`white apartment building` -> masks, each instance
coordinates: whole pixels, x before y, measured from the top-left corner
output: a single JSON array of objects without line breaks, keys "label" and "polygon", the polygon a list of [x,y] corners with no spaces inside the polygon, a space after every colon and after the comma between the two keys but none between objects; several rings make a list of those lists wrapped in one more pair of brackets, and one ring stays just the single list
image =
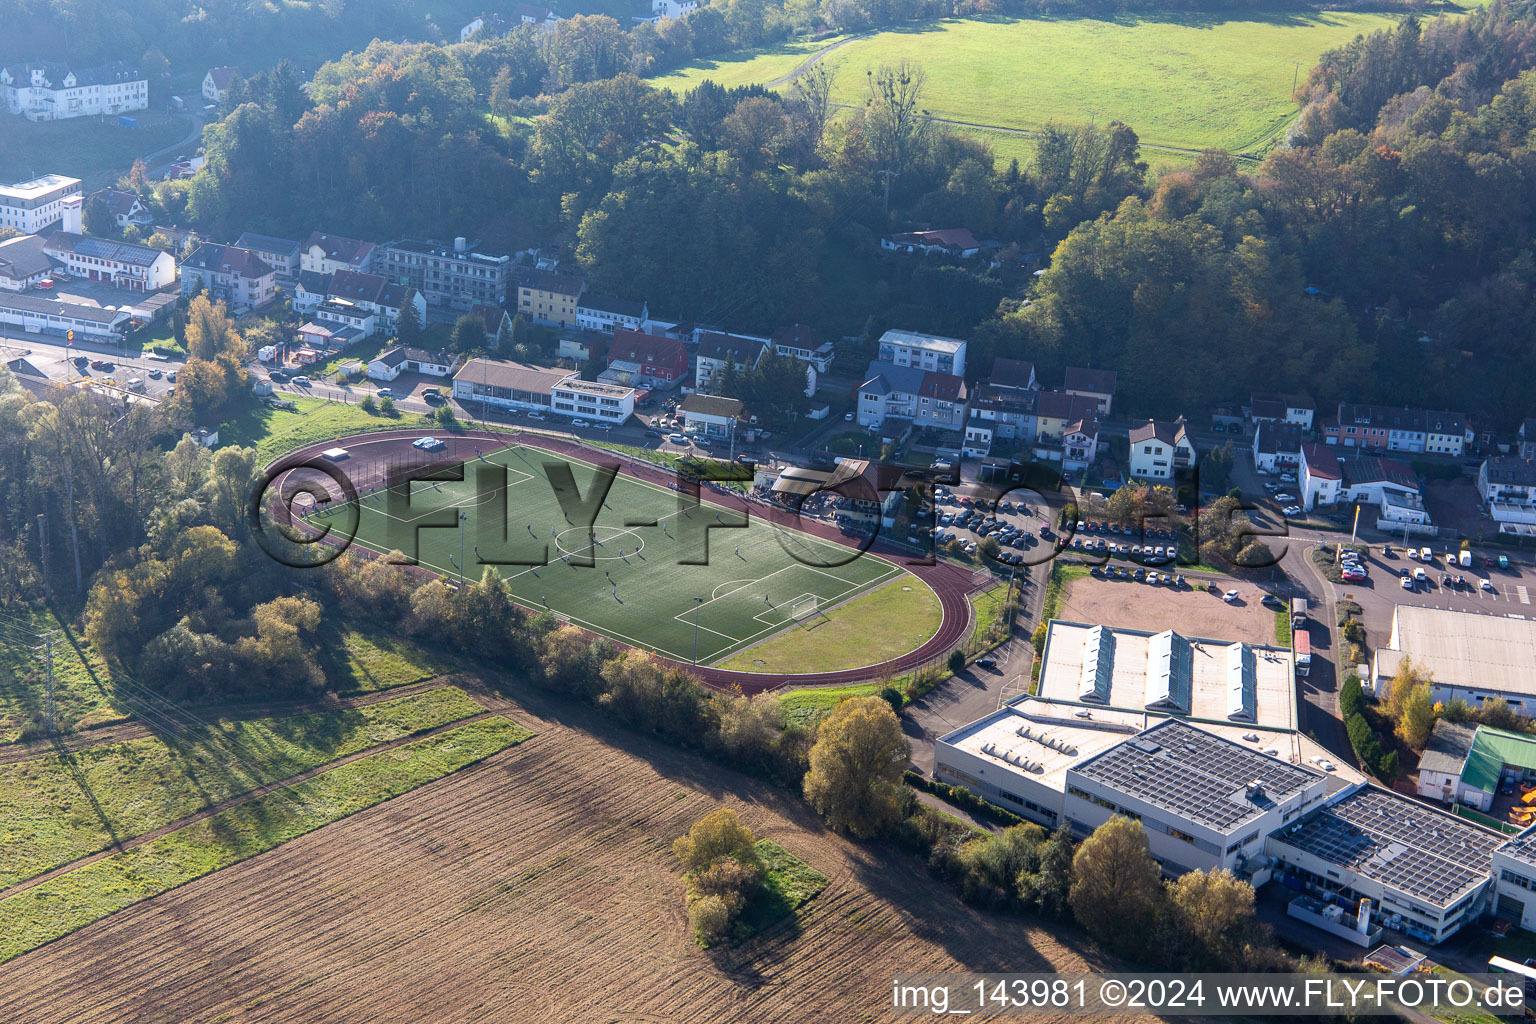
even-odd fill
[{"label": "white apartment building", "polygon": [[77,71],[62,64],[49,62],[0,66],[0,95],[10,112],[36,122],[59,120],[82,116],[111,115],[146,109],[149,104],[148,82],[134,65],[119,61]]},{"label": "white apartment building", "polygon": [[885,332],[879,340],[879,361],[963,377],[965,372],[966,341],[923,333],[892,329]]},{"label": "white apartment building", "polygon": [[60,221],[63,215],[63,201],[72,196],[80,196],[82,192],[80,179],[51,173],[14,185],[0,186],[0,228],[12,228],[24,234],[35,234]]}]

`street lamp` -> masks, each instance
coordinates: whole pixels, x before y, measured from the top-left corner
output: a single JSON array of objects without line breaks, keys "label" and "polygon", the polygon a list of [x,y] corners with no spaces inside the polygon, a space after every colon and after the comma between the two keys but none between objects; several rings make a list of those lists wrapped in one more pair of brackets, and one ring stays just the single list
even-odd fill
[{"label": "street lamp", "polygon": [[695,606],[695,611],[692,664],[696,667],[697,663],[698,621],[699,608],[703,602],[702,596],[694,596]]},{"label": "street lamp", "polygon": [[459,532],[461,544],[460,549],[459,560],[457,564],[461,579],[461,590],[465,584],[464,561],[464,539],[465,527],[468,517],[466,512],[461,511],[459,514],[459,521],[460,525]]}]

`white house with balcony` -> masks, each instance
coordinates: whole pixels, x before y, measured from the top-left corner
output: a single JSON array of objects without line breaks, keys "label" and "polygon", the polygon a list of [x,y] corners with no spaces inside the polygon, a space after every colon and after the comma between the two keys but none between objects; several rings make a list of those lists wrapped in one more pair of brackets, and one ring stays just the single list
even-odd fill
[{"label": "white house with balcony", "polygon": [[1130,476],[1136,479],[1157,481],[1170,479],[1178,470],[1193,470],[1197,464],[1197,455],[1185,420],[1182,416],[1173,421],[1150,420],[1132,428],[1129,433],[1130,449]]},{"label": "white house with balcony", "polygon": [[1536,536],[1536,460],[1515,455],[1500,455],[1485,460],[1479,469],[1477,485],[1479,493],[1500,532],[1524,536]]}]

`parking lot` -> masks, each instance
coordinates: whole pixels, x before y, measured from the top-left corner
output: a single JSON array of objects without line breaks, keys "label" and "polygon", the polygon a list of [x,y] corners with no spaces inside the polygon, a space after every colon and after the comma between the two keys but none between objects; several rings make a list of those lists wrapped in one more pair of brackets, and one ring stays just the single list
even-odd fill
[{"label": "parking lot", "polygon": [[[1512,561],[1507,568],[1486,565],[1484,554],[1475,552],[1472,567],[1450,564],[1443,550],[1436,550],[1432,562],[1409,559],[1399,545],[1391,545],[1391,556],[1384,555],[1382,545],[1372,545],[1364,561],[1371,573],[1368,581],[1338,584],[1341,596],[1354,593],[1353,599],[1359,601],[1359,592],[1374,592],[1375,598],[1395,604],[1408,604],[1457,610],[1509,614],[1532,614],[1532,598],[1536,593],[1536,573],[1531,566]],[[1404,589],[1399,581],[1404,571],[1411,573],[1418,569],[1424,569],[1426,581],[1412,590]],[[1447,585],[1442,581],[1448,575],[1453,582],[1460,576],[1465,582],[1463,586]]]},{"label": "parking lot", "polygon": [[1090,577],[1071,580],[1058,610],[1058,617],[1069,621],[1157,632],[1172,629],[1190,637],[1275,645],[1275,612],[1262,603],[1263,594],[1255,585],[1229,579],[1216,580],[1218,591],[1235,589],[1239,595],[1230,603],[1221,594],[1202,588],[1153,587],[1131,581]]},{"label": "parking lot", "polygon": [[929,513],[937,517],[933,525],[938,545],[953,540],[974,555],[985,538],[992,537],[999,544],[1002,563],[1019,566],[1042,563],[1054,556],[1054,542],[1059,539],[1041,513],[1046,508],[1043,500],[1031,505],[1019,491],[993,507],[988,503],[941,487],[935,489],[936,507]]}]

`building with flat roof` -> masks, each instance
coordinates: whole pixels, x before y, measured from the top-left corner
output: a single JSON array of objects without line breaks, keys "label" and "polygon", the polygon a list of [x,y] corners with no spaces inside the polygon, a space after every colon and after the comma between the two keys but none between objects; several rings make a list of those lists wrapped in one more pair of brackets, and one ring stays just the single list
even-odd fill
[{"label": "building with flat roof", "polygon": [[569,374],[552,388],[552,409],[558,415],[587,419],[599,424],[614,426],[622,424],[633,414],[636,394],[636,389],[604,382],[584,380],[574,374]]},{"label": "building with flat roof", "polygon": [[1536,826],[1523,832],[1494,850],[1491,859],[1495,887],[1492,911],[1496,916],[1528,930],[1536,930]]},{"label": "building with flat roof", "polygon": [[81,179],[50,173],[24,182],[0,187],[0,228],[12,228],[24,234],[35,234],[60,221],[63,215],[63,200],[71,196],[81,196]]},{"label": "building with flat roof", "polygon": [[919,332],[892,329],[886,331],[879,340],[879,361],[906,367],[911,367],[964,377],[967,341]]},{"label": "building with flat roof", "polygon": [[13,291],[23,291],[50,279],[55,264],[46,252],[44,239],[34,235],[23,235],[0,241],[0,290]]},{"label": "building with flat roof", "polygon": [[1176,876],[1190,870],[1224,868],[1259,885],[1269,877],[1263,855],[1263,838],[1322,802],[1327,796],[1326,778],[1321,771],[1283,761],[1177,719],[1168,719],[1066,769],[1064,814],[1075,835],[1082,838],[1119,813],[1141,821],[1153,855],[1168,874]]},{"label": "building with flat roof", "polygon": [[1370,900],[1382,923],[1426,943],[1439,943],[1482,914],[1493,885],[1492,853],[1507,839],[1503,834],[1400,794],[1368,785],[1347,792],[1297,824],[1271,833],[1264,850],[1281,865],[1280,871],[1287,883],[1355,907],[1361,898]]},{"label": "building with flat roof", "polygon": [[1173,630],[1157,633],[1052,619],[1048,626],[1037,693],[1043,698],[1109,708],[1157,712],[1215,723],[1244,723],[1289,730],[1297,727],[1292,651],[1272,646],[1187,637]]},{"label": "building with flat roof", "polygon": [[462,237],[456,237],[450,246],[432,241],[405,239],[387,244],[375,258],[378,272],[385,277],[408,285],[423,295],[428,304],[466,311],[476,305],[499,305],[506,300],[511,268],[511,256],[507,253],[481,249]]},{"label": "building with flat roof", "polygon": [[1375,652],[1371,682],[1373,691],[1380,697],[1407,657],[1415,667],[1432,674],[1431,685],[1435,701],[1464,700],[1475,707],[1492,696],[1506,699],[1517,713],[1529,715],[1536,711],[1536,624],[1536,619],[1465,612],[1410,605],[1398,605],[1394,612],[1390,637]]},{"label": "building with flat roof", "polygon": [[700,394],[688,395],[677,407],[685,422],[685,432],[703,437],[725,439],[731,437],[743,412],[743,403],[737,399]]}]

